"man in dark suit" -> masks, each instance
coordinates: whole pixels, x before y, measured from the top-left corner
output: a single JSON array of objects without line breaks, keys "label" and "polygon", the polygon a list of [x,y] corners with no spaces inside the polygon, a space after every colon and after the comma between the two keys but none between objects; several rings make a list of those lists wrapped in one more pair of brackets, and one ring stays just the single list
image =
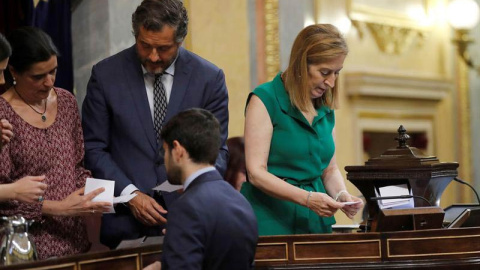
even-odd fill
[{"label": "man in dark suit", "polygon": [[210,270],[219,269],[252,269],[256,245],[258,239],[257,222],[252,208],[246,199],[227,182],[222,177],[213,166],[217,155],[220,143],[220,126],[214,115],[204,109],[191,109],[182,112],[172,118],[162,130],[163,146],[165,154],[165,164],[169,182],[177,185],[182,184],[184,189],[183,193],[173,204],[169,211],[169,215],[163,247],[162,262],[162,269],[206,269]]},{"label": "man in dark suit", "polygon": [[94,177],[115,180],[115,196],[131,194],[138,194],[126,205],[117,205],[115,214],[102,216],[101,242],[113,249],[124,239],[134,239],[144,236],[158,235],[161,231],[158,226],[166,223],[165,214],[169,204],[176,197],[175,193],[156,196],[151,189],[166,180],[166,175],[162,150],[162,138],[159,136],[163,123],[182,110],[195,107],[203,108],[212,112],[221,124],[221,143],[215,166],[223,174],[226,168],[228,153],[225,143],[228,131],[228,95],[225,83],[224,73],[218,67],[181,47],[182,42],[187,34],[188,17],[182,2],[178,0],[144,0],[132,15],[132,25],[136,43],[131,47],[96,64],[93,68],[82,110],[82,117],[85,141],[85,166],[92,171]]}]

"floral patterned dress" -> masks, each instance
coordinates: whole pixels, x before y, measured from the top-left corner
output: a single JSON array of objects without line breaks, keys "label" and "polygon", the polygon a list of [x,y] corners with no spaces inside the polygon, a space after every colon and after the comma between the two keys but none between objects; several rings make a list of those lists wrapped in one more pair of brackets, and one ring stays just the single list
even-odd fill
[{"label": "floral patterned dress", "polygon": [[[57,114],[54,123],[46,128],[36,128],[25,121],[17,114],[6,100],[0,97],[0,118],[5,118],[14,126],[14,138],[0,151],[0,184],[12,183],[25,176],[34,176],[45,175],[46,179],[42,181],[48,185],[44,195],[45,200],[59,201],[64,199],[71,193],[79,188],[84,186],[86,178],[90,176],[90,172],[82,167],[84,153],[83,136],[77,104],[73,95],[66,90],[54,88],[57,94]],[[35,220],[29,231],[36,246],[40,259],[70,255],[88,251],[90,246],[83,217],[47,216],[41,214],[42,203],[30,204],[13,200],[13,201],[0,202],[0,215],[4,216],[21,215],[26,218]]]}]

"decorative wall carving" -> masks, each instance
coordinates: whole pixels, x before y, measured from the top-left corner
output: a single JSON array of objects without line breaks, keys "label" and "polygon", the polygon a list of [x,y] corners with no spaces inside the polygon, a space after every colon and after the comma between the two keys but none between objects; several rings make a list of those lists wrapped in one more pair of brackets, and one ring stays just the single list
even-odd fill
[{"label": "decorative wall carving", "polygon": [[266,69],[267,81],[271,81],[280,70],[280,55],[279,32],[279,27],[278,4],[278,0],[265,0],[265,39]]},{"label": "decorative wall carving", "polygon": [[346,90],[350,96],[363,96],[389,98],[400,98],[438,101],[444,98],[452,88],[453,86],[451,82],[445,80],[425,78],[401,76],[386,74],[382,74],[363,72],[365,73],[349,73],[345,76]]},{"label": "decorative wall carving", "polygon": [[[409,3],[420,13],[418,20],[413,19],[407,14],[397,11],[391,9],[381,8],[374,6],[375,0],[371,7],[364,3],[369,1],[361,1],[362,3],[357,3],[357,1],[348,0],[348,14],[353,26],[356,27],[360,37],[364,38],[366,29],[370,32],[380,50],[389,54],[401,54],[413,44],[422,46],[426,35],[429,29],[428,20],[428,14],[427,1],[418,0]],[[392,6],[401,5],[407,9],[408,1],[401,1],[405,3],[392,2]]]}]

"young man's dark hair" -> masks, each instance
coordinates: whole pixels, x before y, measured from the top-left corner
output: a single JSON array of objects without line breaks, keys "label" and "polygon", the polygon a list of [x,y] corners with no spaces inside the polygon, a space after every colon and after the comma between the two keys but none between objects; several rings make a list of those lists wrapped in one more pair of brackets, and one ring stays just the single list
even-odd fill
[{"label": "young man's dark hair", "polygon": [[192,160],[196,163],[200,163],[214,165],[218,154],[221,141],[220,134],[220,126],[218,121],[213,114],[206,110],[197,108],[193,108],[179,113],[168,122],[166,126],[162,128],[161,136],[166,144],[169,146],[170,152],[173,147],[173,141],[176,140],[187,150]]}]

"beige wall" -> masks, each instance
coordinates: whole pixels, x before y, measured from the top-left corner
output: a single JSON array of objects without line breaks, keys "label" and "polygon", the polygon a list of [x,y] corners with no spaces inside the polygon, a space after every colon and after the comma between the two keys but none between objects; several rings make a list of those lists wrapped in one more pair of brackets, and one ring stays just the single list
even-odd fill
[{"label": "beige wall", "polygon": [[186,0],[185,4],[188,10],[190,21],[188,39],[185,45],[188,49],[195,53],[212,62],[223,70],[226,76],[226,82],[229,93],[229,114],[230,118],[229,127],[229,137],[239,136],[243,136],[245,101],[250,91],[249,44],[249,37],[247,17],[247,1],[243,0],[233,0],[228,1],[220,0],[199,1],[193,0]]}]

